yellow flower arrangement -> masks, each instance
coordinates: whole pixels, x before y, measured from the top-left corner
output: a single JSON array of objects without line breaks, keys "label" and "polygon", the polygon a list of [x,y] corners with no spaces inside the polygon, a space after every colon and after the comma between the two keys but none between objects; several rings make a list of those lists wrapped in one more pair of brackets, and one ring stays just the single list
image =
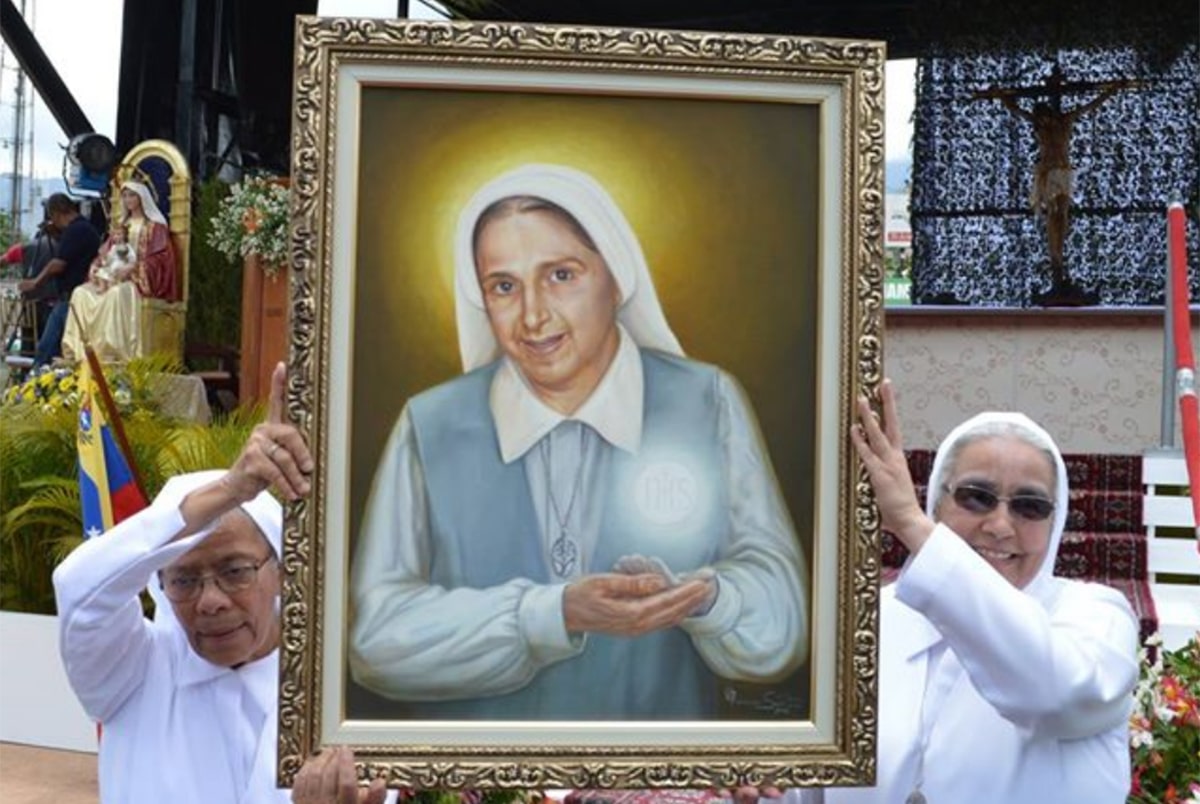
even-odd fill
[{"label": "yellow flower arrangement", "polygon": [[73,409],[79,405],[78,379],[74,368],[69,368],[45,366],[31,374],[21,383],[8,388],[4,396],[4,404],[19,404],[36,405],[42,408],[44,412],[51,412],[56,409]]},{"label": "yellow flower arrangement", "polygon": [[[81,400],[77,367],[71,366],[44,366],[28,374],[24,381],[7,389],[3,397],[3,403],[7,405],[21,404],[39,407],[45,413],[52,413],[58,410],[75,410]],[[105,371],[113,399],[119,411],[125,413],[134,407],[135,389],[127,371],[110,369]],[[148,397],[140,401],[144,405],[153,405],[153,400]]]}]

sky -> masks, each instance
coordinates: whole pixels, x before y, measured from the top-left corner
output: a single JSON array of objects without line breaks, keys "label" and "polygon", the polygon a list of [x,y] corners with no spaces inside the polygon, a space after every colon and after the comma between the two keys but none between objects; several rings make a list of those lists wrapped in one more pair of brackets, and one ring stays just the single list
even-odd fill
[{"label": "sky", "polygon": [[[46,53],[96,131],[115,138],[123,0],[13,0],[17,8],[24,8],[26,19]],[[913,109],[915,61],[888,61],[885,79],[886,134],[885,153],[888,161],[906,160],[911,137],[911,114]],[[56,178],[62,175],[64,147],[68,139],[40,99],[34,101],[33,128],[33,174],[39,178]],[[1,47],[3,68],[0,72],[0,175],[13,172],[13,120],[17,72],[15,59],[6,47]],[[393,16],[397,0],[318,0],[318,14],[329,16]],[[437,16],[419,0],[410,0],[410,16],[417,19]],[[28,151],[22,163],[28,176]],[[34,93],[31,85],[26,81],[26,93]],[[8,198],[2,198],[0,204],[7,206]]]}]

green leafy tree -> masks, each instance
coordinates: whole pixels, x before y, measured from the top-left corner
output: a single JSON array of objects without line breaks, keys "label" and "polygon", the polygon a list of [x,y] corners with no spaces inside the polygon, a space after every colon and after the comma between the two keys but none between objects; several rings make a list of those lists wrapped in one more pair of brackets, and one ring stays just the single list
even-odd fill
[{"label": "green leafy tree", "polygon": [[14,219],[10,211],[6,210],[0,210],[0,251],[6,250],[10,246],[21,239],[21,234],[16,228]]}]

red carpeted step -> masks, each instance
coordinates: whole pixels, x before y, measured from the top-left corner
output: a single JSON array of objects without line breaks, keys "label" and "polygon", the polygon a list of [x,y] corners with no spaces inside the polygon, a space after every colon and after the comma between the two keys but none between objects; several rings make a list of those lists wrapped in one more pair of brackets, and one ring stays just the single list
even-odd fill
[{"label": "red carpeted step", "polygon": [[[1066,454],[1063,458],[1067,468],[1069,486],[1073,489],[1103,491],[1132,491],[1141,492],[1141,457],[1136,455]],[[924,484],[932,469],[934,451],[917,449],[906,451],[910,472],[915,480]]]},{"label": "red carpeted step", "polygon": [[1064,534],[1055,565],[1055,574],[1060,577],[1106,582],[1117,579],[1147,580],[1147,545],[1144,533],[1105,533],[1069,531]]},{"label": "red carpeted step", "polygon": [[1074,490],[1113,491],[1134,491],[1141,493],[1142,486],[1141,465],[1141,455],[1081,454],[1068,454],[1063,456],[1067,469],[1069,487]]},{"label": "red carpeted step", "polygon": [[1118,533],[1138,532],[1143,530],[1143,493],[1141,489],[1123,490],[1095,490],[1083,488],[1078,489],[1073,486],[1070,496],[1070,505],[1066,526],[1067,531]]},{"label": "red carpeted step", "polygon": [[1149,583],[1145,580],[1113,579],[1104,583],[1122,592],[1130,603],[1135,615],[1139,622],[1139,644],[1144,644],[1147,638],[1157,631],[1158,623],[1156,610]]},{"label": "red carpeted step", "polygon": [[902,566],[908,555],[908,551],[891,532],[883,531],[881,549],[881,566],[885,569],[897,569]]}]

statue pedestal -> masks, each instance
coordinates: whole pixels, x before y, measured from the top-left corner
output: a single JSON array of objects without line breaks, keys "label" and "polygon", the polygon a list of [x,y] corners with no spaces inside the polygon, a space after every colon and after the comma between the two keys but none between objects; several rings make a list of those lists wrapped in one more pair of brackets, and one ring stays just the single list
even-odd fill
[{"label": "statue pedestal", "polygon": [[243,271],[239,404],[266,402],[270,395],[271,378],[275,365],[286,358],[289,332],[288,309],[288,278],[284,269],[280,269],[268,277],[259,258],[252,255],[245,259]]},{"label": "statue pedestal", "polygon": [[1068,278],[1056,276],[1050,289],[1043,293],[1034,294],[1032,301],[1035,305],[1043,307],[1091,307],[1100,305],[1100,297],[1098,292],[1086,290]]}]

